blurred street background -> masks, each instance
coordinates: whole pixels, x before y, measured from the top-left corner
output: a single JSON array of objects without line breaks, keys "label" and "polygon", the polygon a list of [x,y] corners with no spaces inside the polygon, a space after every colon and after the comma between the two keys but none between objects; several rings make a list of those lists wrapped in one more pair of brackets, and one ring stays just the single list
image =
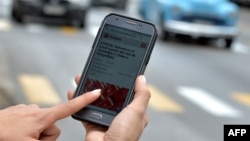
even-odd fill
[{"label": "blurred street background", "polygon": [[[223,141],[223,124],[250,124],[250,13],[250,7],[240,6],[238,25],[240,32],[230,49],[226,49],[221,46],[222,41],[212,41],[205,44],[189,39],[173,39],[165,41],[159,36],[154,49],[149,63],[145,73],[152,96],[148,109],[149,123],[142,136],[141,141]],[[67,100],[67,90],[75,88],[74,79],[75,74],[81,73],[86,61],[97,31],[102,20],[109,13],[118,13],[130,16],[136,18],[142,19],[138,9],[140,0],[128,0],[125,8],[117,8],[102,6],[92,6],[87,10],[85,25],[80,28],[78,22],[77,27],[57,22],[45,22],[38,19],[27,18],[21,23],[14,20],[11,18],[12,0],[0,0],[0,108],[2,109],[9,106],[19,104],[30,104],[34,103],[44,107],[49,107]],[[85,132],[80,123],[70,117],[57,123],[61,130],[59,141],[83,141]]]}]

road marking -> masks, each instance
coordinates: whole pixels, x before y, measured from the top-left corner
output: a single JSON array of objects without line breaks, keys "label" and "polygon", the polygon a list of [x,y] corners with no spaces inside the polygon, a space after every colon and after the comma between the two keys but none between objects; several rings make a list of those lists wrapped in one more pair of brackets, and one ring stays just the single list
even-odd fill
[{"label": "road marking", "polygon": [[11,25],[10,22],[9,22],[5,20],[0,19],[0,31],[9,31],[11,29]]},{"label": "road marking", "polygon": [[178,89],[178,93],[206,111],[212,114],[213,115],[221,117],[239,117],[243,114],[240,111],[232,107],[226,103],[220,100],[214,96],[203,90],[198,88],[183,87],[179,87]]},{"label": "road marking", "polygon": [[184,110],[183,110],[182,106],[181,106],[161,91],[155,87],[151,85],[148,85],[148,87],[151,93],[151,98],[149,104],[149,106],[153,109],[157,111],[164,112],[170,112],[179,113],[183,113]]},{"label": "road marking", "polygon": [[18,79],[21,85],[26,96],[30,103],[36,104],[49,105],[54,105],[62,102],[56,91],[53,87],[49,80],[46,77],[38,75],[33,75],[23,74],[18,77]]},{"label": "road marking", "polygon": [[249,107],[250,107],[250,94],[248,93],[235,93],[231,95],[233,96],[232,97],[238,101],[239,102]]},{"label": "road marking", "polygon": [[61,28],[63,29],[62,30],[64,34],[69,35],[74,35],[78,33],[80,31],[75,28],[70,26],[65,26]]},{"label": "road marking", "polygon": [[88,28],[88,32],[94,37],[97,35],[99,27],[97,26],[91,26]]},{"label": "road marking", "polygon": [[31,33],[35,33],[35,34],[44,32],[46,28],[44,25],[40,24],[38,24],[30,23],[26,25],[26,30]]},{"label": "road marking", "polygon": [[250,48],[245,45],[238,42],[237,42],[235,43],[234,43],[232,47],[232,51],[236,53],[247,54],[249,54],[250,52]]}]

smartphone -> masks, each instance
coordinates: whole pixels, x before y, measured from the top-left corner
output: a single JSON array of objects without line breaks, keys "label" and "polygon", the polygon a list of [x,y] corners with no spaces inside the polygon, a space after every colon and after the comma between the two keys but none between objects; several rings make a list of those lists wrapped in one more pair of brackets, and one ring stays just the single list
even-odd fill
[{"label": "smartphone", "polygon": [[157,37],[157,32],[155,26],[150,23],[136,19],[116,14],[109,14],[103,20],[97,34],[87,61],[84,68],[80,81],[76,89],[74,96],[75,97],[82,95],[83,93],[97,89],[101,89],[101,97],[86,107],[71,116],[75,119],[89,122],[103,126],[108,127],[119,112],[130,103],[133,98],[135,81],[138,75],[143,74],[148,63]]}]

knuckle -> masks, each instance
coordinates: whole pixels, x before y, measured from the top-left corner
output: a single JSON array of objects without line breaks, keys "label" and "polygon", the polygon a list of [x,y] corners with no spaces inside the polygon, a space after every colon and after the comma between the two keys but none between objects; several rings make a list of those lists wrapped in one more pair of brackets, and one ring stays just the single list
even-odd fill
[{"label": "knuckle", "polygon": [[22,108],[28,106],[24,104],[19,104],[15,106],[12,107],[17,107]]},{"label": "knuckle", "polygon": [[32,104],[28,105],[30,108],[39,109],[39,106],[35,104]]}]

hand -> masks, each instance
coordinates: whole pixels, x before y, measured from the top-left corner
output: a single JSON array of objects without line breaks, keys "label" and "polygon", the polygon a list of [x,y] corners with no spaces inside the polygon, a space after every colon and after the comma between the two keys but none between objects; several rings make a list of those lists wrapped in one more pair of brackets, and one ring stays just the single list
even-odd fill
[{"label": "hand", "polygon": [[[146,85],[146,80],[144,76],[139,76],[136,81],[135,90],[135,95],[133,101],[117,115],[108,129],[89,123],[83,123],[84,126],[86,130],[86,136],[85,140],[88,141],[138,141],[142,133],[148,122],[147,116],[146,115],[146,111],[147,107],[150,97],[150,93]],[[68,98],[71,99],[73,95],[74,91],[72,91],[68,93]],[[75,79],[76,83],[78,83],[81,75],[77,75]]]},{"label": "hand", "polygon": [[78,111],[87,105],[95,100],[100,96],[100,92],[96,91],[92,91],[69,101],[50,108],[40,108],[36,105],[20,105],[14,106],[1,110],[0,111],[0,141],[36,141],[40,140],[45,141],[55,141],[60,134],[60,131],[55,124],[56,121],[67,117]]}]

